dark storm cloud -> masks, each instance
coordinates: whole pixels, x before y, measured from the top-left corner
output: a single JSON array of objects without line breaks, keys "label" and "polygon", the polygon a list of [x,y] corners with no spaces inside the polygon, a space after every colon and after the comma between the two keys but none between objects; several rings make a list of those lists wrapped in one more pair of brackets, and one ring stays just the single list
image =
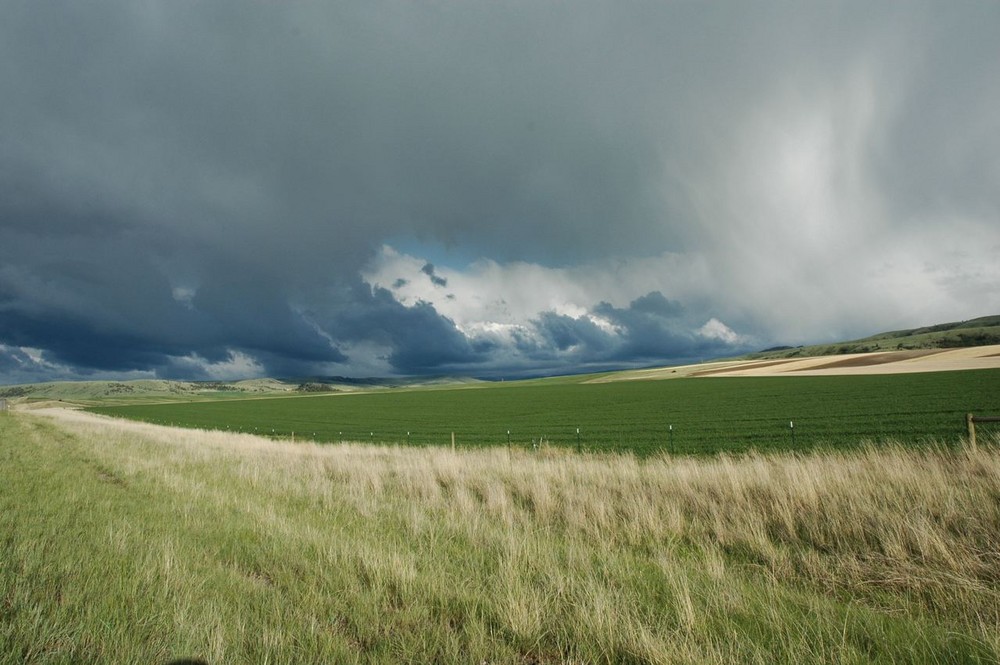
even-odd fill
[{"label": "dark storm cloud", "polygon": [[534,341],[521,340],[522,348],[533,356],[549,358],[556,357],[559,352],[575,350],[586,356],[602,356],[614,342],[614,336],[598,327],[593,321],[585,317],[574,317],[544,311],[534,323],[535,328],[539,331],[545,343],[541,345]]},{"label": "dark storm cloud", "polygon": [[408,308],[396,301],[388,290],[355,284],[353,306],[335,313],[328,326],[338,338],[355,342],[375,342],[390,350],[385,358],[394,371],[404,374],[429,374],[442,369],[459,367],[470,368],[487,359],[493,345],[487,341],[472,341],[460,332],[452,321],[438,314],[431,304],[421,301]]},{"label": "dark storm cloud", "polygon": [[617,358],[652,359],[667,357],[690,357],[695,355],[692,351],[696,344],[693,333],[688,332],[691,327],[682,327],[681,310],[680,306],[669,302],[657,291],[634,301],[626,308],[616,308],[607,303],[601,303],[594,309],[595,313],[605,317],[624,330],[621,347],[617,351]]},{"label": "dark storm cloud", "polygon": [[14,230],[6,237],[14,244],[34,244],[36,264],[28,264],[22,256],[10,255],[0,270],[0,339],[8,344],[44,349],[47,361],[100,370],[147,370],[172,365],[174,357],[195,354],[210,362],[225,360],[231,348],[289,360],[338,362],[345,357],[292,310],[280,285],[256,273],[255,266],[225,261],[221,253],[198,269],[201,286],[186,299],[178,299],[171,285],[156,264],[161,257],[141,255],[126,237],[88,233],[93,227],[77,227],[73,233],[52,236],[43,232],[43,225],[26,232]]},{"label": "dark storm cloud", "polygon": [[678,303],[669,301],[659,292],[651,292],[629,303],[629,307],[617,308],[603,301],[592,308],[592,312],[612,324],[613,328],[598,325],[588,316],[575,317],[546,312],[532,323],[543,343],[533,338],[520,338],[519,345],[524,354],[539,361],[571,359],[576,366],[616,363],[620,364],[640,364],[664,359],[691,360],[728,352],[735,353],[745,350],[745,344],[725,343],[718,339],[698,334],[699,320]]},{"label": "dark storm cloud", "polygon": [[[567,267],[599,258],[692,254],[712,265],[713,282],[682,304],[707,300],[749,329],[773,329],[807,317],[774,307],[775,284],[796,308],[822,289],[844,284],[839,311],[861,311],[851,296],[865,291],[871,272],[842,263],[857,246],[913,237],[913,252],[931,248],[934,240],[908,232],[960,217],[984,238],[1000,212],[996,184],[1000,179],[1000,53],[996,38],[1000,7],[995,2],[819,5],[654,3],[339,3],[54,1],[8,2],[0,33],[0,344],[41,350],[42,358],[81,370],[148,370],[175,375],[247,354],[267,373],[358,367],[363,353],[379,354],[391,371],[419,372],[525,362],[514,355],[558,358],[576,348],[579,357],[628,361],[702,353],[696,322],[677,302],[655,294],[594,309],[624,332],[611,334],[586,318],[541,312],[533,325],[540,336],[509,348],[463,329],[424,301],[404,308],[387,293],[358,284],[358,274],[387,239],[406,238],[493,259]],[[794,181],[777,189],[813,197],[774,213],[760,183],[770,163],[815,166],[800,154],[818,136],[834,162],[822,184]],[[961,280],[946,293],[995,294],[995,281],[976,253],[963,269],[979,281]],[[803,274],[827,260],[845,275],[806,287],[786,256],[801,256]],[[450,285],[437,258],[423,270],[435,288]],[[814,199],[835,209],[828,217],[812,215]],[[956,276],[947,266],[934,265],[942,284]],[[872,300],[857,317],[888,308]],[[761,230],[779,217],[786,225]]]},{"label": "dark storm cloud", "polygon": [[439,276],[435,274],[435,269],[432,263],[428,262],[422,267],[421,272],[428,276],[431,282],[436,286],[444,287],[447,286],[447,279]]},{"label": "dark storm cloud", "polygon": [[595,313],[605,317],[622,329],[621,342],[611,359],[623,361],[653,361],[664,358],[691,359],[710,357],[714,354],[733,353],[749,350],[742,346],[721,341],[698,333],[698,324],[704,321],[695,318],[678,303],[669,301],[660,292],[652,292],[635,300],[626,308],[616,308],[607,303],[601,303],[593,309]]}]

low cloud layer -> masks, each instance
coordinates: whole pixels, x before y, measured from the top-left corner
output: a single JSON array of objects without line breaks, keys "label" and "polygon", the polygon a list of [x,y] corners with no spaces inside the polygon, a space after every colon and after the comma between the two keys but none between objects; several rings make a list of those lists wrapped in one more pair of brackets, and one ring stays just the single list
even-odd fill
[{"label": "low cloud layer", "polygon": [[1000,82],[999,7],[995,2],[712,6],[687,3],[461,4],[106,1],[83,4],[39,0],[11,4],[0,30],[0,382],[92,377],[230,378],[253,375],[456,373],[500,376],[697,359],[780,343],[808,343],[1000,312]]}]

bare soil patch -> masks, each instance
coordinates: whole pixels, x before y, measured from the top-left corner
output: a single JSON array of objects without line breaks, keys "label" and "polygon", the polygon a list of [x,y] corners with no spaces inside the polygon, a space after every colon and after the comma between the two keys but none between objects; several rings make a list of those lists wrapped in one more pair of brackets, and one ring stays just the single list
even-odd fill
[{"label": "bare soil patch", "polygon": [[711,363],[627,371],[606,376],[588,382],[599,383],[630,380],[652,380],[687,377],[773,376],[890,374],[987,369],[1000,369],[1000,345],[946,349],[921,349],[849,354],[841,356],[812,356],[763,361],[722,361]]},{"label": "bare soil patch", "polygon": [[[942,353],[944,350],[923,350],[899,351],[865,354],[858,355],[828,363],[813,366],[807,369],[829,369],[845,367],[864,367],[902,361]],[[798,368],[790,371],[803,371],[808,368]]]},{"label": "bare soil patch", "polygon": [[754,370],[769,367],[788,364],[796,361],[798,359],[783,359],[779,360],[756,363],[751,362],[744,364],[740,364],[735,367],[730,366],[721,368],[705,370],[689,374],[689,376],[696,377],[708,376],[727,373],[735,369],[746,370]]}]

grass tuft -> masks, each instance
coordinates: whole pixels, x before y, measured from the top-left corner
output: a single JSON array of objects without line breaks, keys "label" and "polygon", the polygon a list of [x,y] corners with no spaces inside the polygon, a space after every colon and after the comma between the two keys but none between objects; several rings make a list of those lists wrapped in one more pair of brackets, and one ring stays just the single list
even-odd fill
[{"label": "grass tuft", "polygon": [[14,414],[0,422],[0,663],[84,662],[161,663],[185,657],[223,662],[690,663],[721,662],[997,662],[1000,649],[1000,440],[977,448],[873,446],[838,452],[676,458],[665,456],[535,454],[498,447],[454,452],[448,448],[294,444],[239,434],[176,429],[56,411],[54,417]]}]

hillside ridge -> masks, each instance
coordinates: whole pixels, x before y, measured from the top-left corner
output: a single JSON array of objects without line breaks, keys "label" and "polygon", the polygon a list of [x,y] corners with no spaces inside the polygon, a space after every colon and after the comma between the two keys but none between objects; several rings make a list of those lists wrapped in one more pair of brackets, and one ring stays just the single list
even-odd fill
[{"label": "hillside ridge", "polygon": [[947,349],[994,345],[1000,344],[1000,314],[961,321],[884,332],[853,340],[812,345],[790,346],[778,346],[745,355],[740,358],[757,360],[892,351],[907,351],[931,349]]}]

